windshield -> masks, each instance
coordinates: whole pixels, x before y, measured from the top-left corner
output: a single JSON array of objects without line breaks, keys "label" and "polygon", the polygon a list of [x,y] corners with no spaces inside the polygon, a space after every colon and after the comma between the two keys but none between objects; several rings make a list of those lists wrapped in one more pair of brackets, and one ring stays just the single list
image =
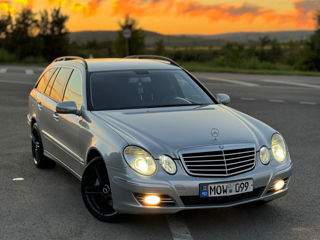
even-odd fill
[{"label": "windshield", "polygon": [[151,70],[147,71],[143,70],[131,71],[97,72],[90,75],[90,88],[91,104],[94,110],[128,109],[137,108],[163,107],[178,106],[203,105],[214,104],[213,100],[203,91],[199,85],[195,82],[182,70]]}]

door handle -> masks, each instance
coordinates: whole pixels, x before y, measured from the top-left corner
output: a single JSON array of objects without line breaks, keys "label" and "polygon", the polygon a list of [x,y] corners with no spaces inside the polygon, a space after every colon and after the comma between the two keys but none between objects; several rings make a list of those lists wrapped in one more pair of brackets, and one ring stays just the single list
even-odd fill
[{"label": "door handle", "polygon": [[39,110],[41,111],[43,109],[43,105],[39,102],[37,105]]},{"label": "door handle", "polygon": [[60,116],[56,113],[55,114],[54,112],[53,117],[56,121],[59,121],[60,120]]}]

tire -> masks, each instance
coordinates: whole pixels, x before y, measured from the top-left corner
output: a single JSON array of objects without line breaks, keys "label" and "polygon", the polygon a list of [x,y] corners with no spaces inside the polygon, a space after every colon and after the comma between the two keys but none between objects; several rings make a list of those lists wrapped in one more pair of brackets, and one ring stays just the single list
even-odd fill
[{"label": "tire", "polygon": [[44,151],[43,146],[39,132],[39,129],[37,123],[34,123],[32,127],[31,136],[31,145],[32,151],[33,161],[36,167],[40,169],[51,168],[55,167],[56,163],[52,160],[44,156]]},{"label": "tire", "polygon": [[87,208],[92,215],[101,221],[106,222],[116,222],[119,218],[119,213],[113,209],[113,205],[112,194],[110,184],[106,167],[104,161],[101,157],[96,157],[90,162],[83,175],[81,185],[81,191],[83,200]]}]

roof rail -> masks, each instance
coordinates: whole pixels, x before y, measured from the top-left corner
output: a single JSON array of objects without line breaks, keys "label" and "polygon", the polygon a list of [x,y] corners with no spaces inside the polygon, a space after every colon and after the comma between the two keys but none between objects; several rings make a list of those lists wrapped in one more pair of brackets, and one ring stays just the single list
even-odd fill
[{"label": "roof rail", "polygon": [[168,62],[172,65],[179,67],[180,67],[178,63],[177,63],[171,59],[166,57],[154,55],[131,55],[133,56],[128,56],[124,58],[133,59],[151,59],[160,60]]},{"label": "roof rail", "polygon": [[86,70],[88,70],[88,66],[87,62],[84,58],[76,56],[62,56],[64,57],[59,57],[54,60],[53,62],[65,61],[74,60],[78,60],[82,61],[82,62],[84,65]]}]

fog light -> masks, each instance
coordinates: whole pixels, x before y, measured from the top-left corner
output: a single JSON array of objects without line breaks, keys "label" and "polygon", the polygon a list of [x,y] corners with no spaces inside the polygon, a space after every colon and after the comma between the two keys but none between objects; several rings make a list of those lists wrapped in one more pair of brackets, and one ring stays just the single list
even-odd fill
[{"label": "fog light", "polygon": [[147,205],[154,206],[159,204],[161,200],[161,198],[159,196],[155,195],[148,195],[144,197],[144,203]]},{"label": "fog light", "polygon": [[278,180],[274,183],[273,188],[275,191],[278,191],[284,188],[285,184],[285,181],[281,179],[282,180]]}]

